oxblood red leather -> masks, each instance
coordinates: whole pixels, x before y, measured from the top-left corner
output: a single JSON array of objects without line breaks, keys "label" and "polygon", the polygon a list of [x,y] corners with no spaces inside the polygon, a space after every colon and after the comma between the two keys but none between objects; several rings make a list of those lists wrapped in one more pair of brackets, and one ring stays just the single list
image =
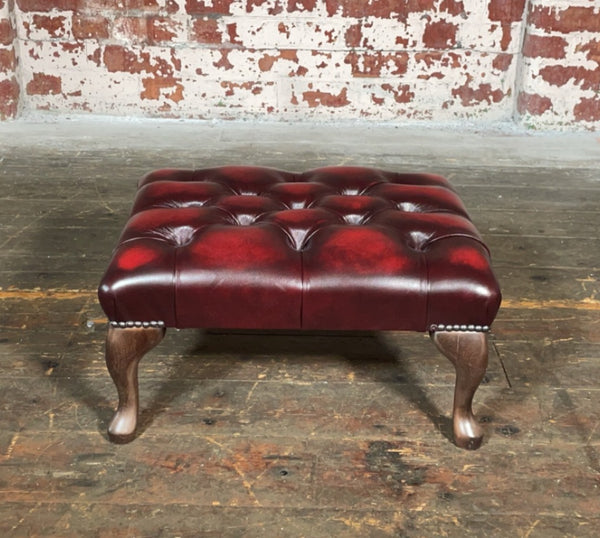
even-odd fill
[{"label": "oxblood red leather", "polygon": [[500,289],[490,266],[489,252],[471,221],[459,197],[444,178],[429,174],[402,174],[357,167],[329,167],[298,174],[258,167],[225,167],[200,170],[159,170],[142,178],[132,212],[98,291],[101,304],[111,322],[163,322],[168,327],[217,327],[221,328],[409,330],[426,331],[439,324],[484,326],[492,323],[500,304]]}]

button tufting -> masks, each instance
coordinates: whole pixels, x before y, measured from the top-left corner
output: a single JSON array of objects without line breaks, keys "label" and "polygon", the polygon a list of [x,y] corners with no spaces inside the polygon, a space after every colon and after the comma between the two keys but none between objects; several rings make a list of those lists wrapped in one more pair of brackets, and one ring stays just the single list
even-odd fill
[{"label": "button tufting", "polygon": [[414,203],[410,202],[401,202],[397,204],[397,208],[402,211],[407,212],[421,212],[422,208],[418,205]]},{"label": "button tufting", "polygon": [[425,232],[416,230],[417,231],[410,231],[407,235],[407,242],[408,246],[416,251],[423,252],[431,239],[433,235],[430,233]]},{"label": "button tufting", "polygon": [[188,226],[170,227],[167,226],[163,227],[156,228],[156,234],[163,237],[167,241],[178,247],[184,246],[188,244],[192,241],[195,232],[195,228]]},{"label": "button tufting", "polygon": [[206,203],[206,201],[195,201],[193,200],[189,201],[167,200],[155,206],[157,208],[175,209],[184,208],[203,207]]},{"label": "button tufting", "polygon": [[284,183],[279,183],[272,186],[269,190],[269,194],[283,203],[289,209],[305,209],[309,208],[319,199],[330,194],[336,194],[333,190],[325,185],[317,183],[302,181],[304,182]]}]

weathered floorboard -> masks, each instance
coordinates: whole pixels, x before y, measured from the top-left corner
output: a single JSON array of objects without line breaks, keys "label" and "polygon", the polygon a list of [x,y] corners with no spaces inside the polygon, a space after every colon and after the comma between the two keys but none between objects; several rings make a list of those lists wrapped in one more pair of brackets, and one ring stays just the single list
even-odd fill
[{"label": "weathered floorboard", "polygon": [[447,175],[453,181],[490,248],[505,300],[490,338],[490,366],[473,404],[485,430],[484,446],[477,452],[462,452],[450,442],[450,413],[454,380],[452,367],[424,335],[405,333],[318,333],[230,331],[168,331],[165,340],[140,363],[141,425],[137,440],[121,447],[109,443],[105,430],[116,404],[116,391],[105,368],[103,352],[106,323],[94,292],[129,210],[138,177],[155,168],[216,166],[233,160],[296,170],[341,163],[408,169],[400,155],[327,152],[306,145],[293,151],[223,142],[228,147],[208,155],[189,155],[187,150],[101,150],[62,148],[14,148],[0,160],[0,409],[0,531],[9,536],[187,537],[310,536],[512,536],[532,537],[596,536],[600,523],[600,294],[599,283],[600,177],[596,169],[473,166],[463,169],[455,163],[429,162],[419,169]]}]

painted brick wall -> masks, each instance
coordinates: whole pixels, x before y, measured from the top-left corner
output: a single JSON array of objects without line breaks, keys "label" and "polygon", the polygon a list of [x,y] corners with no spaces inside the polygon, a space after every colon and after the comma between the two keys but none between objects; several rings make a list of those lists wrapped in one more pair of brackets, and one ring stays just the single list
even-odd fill
[{"label": "painted brick wall", "polygon": [[17,78],[17,71],[16,36],[12,5],[12,0],[0,0],[0,120],[3,120],[15,117],[18,112],[19,97],[20,91],[19,84]]},{"label": "painted brick wall", "polygon": [[[136,116],[211,118],[311,119],[444,120],[464,118],[492,121],[511,119],[517,112],[533,125],[576,124],[594,128],[598,120],[597,88],[600,29],[589,21],[598,21],[598,1],[498,0],[14,0],[14,25],[7,35],[17,34],[22,111],[49,110],[64,113],[81,111]],[[0,17],[10,21],[8,0],[0,0]],[[569,12],[569,3],[586,12]],[[15,59],[5,62],[8,74]]]},{"label": "painted brick wall", "polygon": [[531,0],[527,16],[527,29],[523,46],[523,69],[520,79],[520,91],[518,95],[518,111],[525,121],[537,126],[559,126],[577,122],[583,125],[597,128],[600,124],[600,2],[585,0],[554,1],[544,0]]}]

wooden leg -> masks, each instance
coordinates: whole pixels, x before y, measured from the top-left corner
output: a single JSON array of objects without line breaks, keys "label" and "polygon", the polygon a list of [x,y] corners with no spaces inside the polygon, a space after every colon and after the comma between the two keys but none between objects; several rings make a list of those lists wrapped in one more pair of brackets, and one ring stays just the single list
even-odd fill
[{"label": "wooden leg", "polygon": [[118,328],[110,326],[106,341],[106,364],[117,389],[119,398],[118,408],[108,428],[108,434],[111,441],[121,443],[125,443],[133,440],[137,423],[138,411],[138,365],[141,358],[161,341],[165,333],[165,328]]},{"label": "wooden leg", "polygon": [[458,331],[454,332],[438,331],[431,334],[433,340],[440,351],[454,364],[456,372],[456,379],[453,410],[453,428],[456,445],[462,448],[474,450],[481,446],[483,432],[472,411],[472,402],[475,392],[483,378],[486,370],[488,359],[487,334],[480,332]]}]

